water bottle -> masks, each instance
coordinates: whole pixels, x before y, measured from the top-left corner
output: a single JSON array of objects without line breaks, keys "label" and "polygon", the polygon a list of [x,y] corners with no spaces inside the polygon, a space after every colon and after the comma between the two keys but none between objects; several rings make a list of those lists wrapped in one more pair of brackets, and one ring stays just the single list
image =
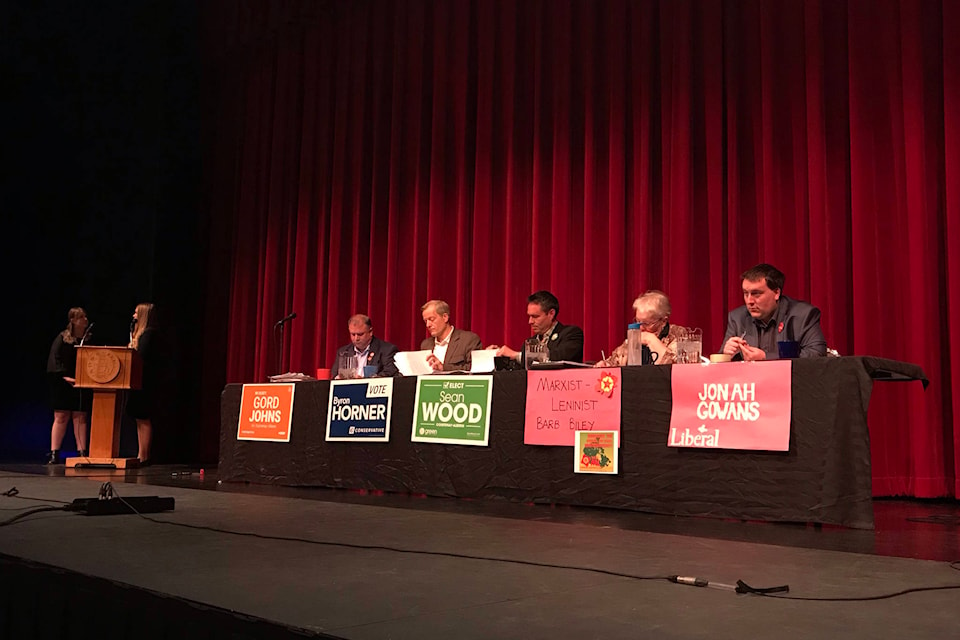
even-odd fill
[{"label": "water bottle", "polygon": [[639,323],[628,324],[627,337],[627,366],[638,366],[642,364],[642,344],[641,335],[642,329]]}]

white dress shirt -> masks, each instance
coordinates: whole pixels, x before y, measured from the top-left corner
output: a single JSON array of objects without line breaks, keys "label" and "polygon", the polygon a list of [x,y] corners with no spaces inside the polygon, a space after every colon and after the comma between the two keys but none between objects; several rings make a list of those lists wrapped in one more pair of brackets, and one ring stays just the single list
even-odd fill
[{"label": "white dress shirt", "polygon": [[448,331],[443,339],[435,339],[435,345],[433,349],[433,354],[442,364],[445,360],[445,357],[454,328],[452,325],[448,327]]}]

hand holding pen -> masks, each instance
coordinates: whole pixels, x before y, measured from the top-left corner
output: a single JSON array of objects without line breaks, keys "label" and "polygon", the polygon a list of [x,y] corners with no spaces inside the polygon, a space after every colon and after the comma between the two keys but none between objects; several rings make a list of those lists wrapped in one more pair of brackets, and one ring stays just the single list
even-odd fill
[{"label": "hand holding pen", "polygon": [[745,332],[739,336],[731,336],[724,345],[722,352],[731,356],[735,356],[738,352],[742,352],[743,347],[745,346],[749,347],[745,339],[746,332]]}]

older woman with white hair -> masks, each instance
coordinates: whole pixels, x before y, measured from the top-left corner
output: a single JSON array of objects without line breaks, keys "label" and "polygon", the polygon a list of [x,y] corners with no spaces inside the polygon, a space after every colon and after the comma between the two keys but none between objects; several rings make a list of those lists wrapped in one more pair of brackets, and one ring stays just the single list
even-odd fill
[{"label": "older woman with white hair", "polygon": [[[637,298],[633,304],[636,320],[641,329],[641,344],[650,352],[649,361],[645,352],[644,364],[649,364],[652,359],[658,365],[675,363],[676,358],[677,336],[686,332],[684,327],[670,324],[671,305],[668,298],[663,292],[656,290],[648,290]],[[625,366],[627,362],[627,347],[626,341],[613,351],[611,355],[605,359],[597,362],[596,366]]]}]

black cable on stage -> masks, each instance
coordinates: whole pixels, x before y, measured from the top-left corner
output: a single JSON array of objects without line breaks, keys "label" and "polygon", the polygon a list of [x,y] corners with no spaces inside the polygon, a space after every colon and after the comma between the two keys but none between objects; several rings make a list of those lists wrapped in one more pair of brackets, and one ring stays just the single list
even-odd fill
[{"label": "black cable on stage", "polygon": [[37,498],[32,497],[20,496],[16,487],[15,486],[10,489],[0,495],[0,496],[16,498],[22,500],[26,500],[44,502],[53,502],[61,504],[70,504],[69,502],[61,501],[61,500]]},{"label": "black cable on stage", "polygon": [[[738,579],[736,586],[713,582],[701,578],[672,575],[662,576],[642,576],[603,569],[466,554],[409,549],[388,546],[326,541],[289,536],[280,536],[239,531],[207,526],[155,519],[140,513],[117,493],[111,482],[101,484],[100,495],[111,495],[125,505],[137,516],[152,523],[260,539],[283,541],[365,550],[375,550],[409,554],[465,559],[587,572],[637,580],[660,580],[697,587],[710,587],[774,599],[814,602],[859,602],[889,599],[913,593],[960,589],[960,584],[910,588],[890,593],[871,596],[834,597],[813,597],[777,595],[789,591],[788,585],[766,588],[755,588]],[[6,526],[33,514],[48,511],[68,511],[69,502],[62,507],[44,506],[17,515],[7,521],[0,522],[0,526]],[[960,570],[960,560],[947,564],[951,569]],[[17,490],[13,488],[1,496]],[[18,497],[15,492],[9,497]]]},{"label": "black cable on stage", "polygon": [[325,541],[289,536],[278,536],[225,529],[214,527],[154,519],[138,512],[135,508],[124,500],[114,489],[114,496],[140,517],[153,523],[221,533],[238,536],[269,540],[285,541],[366,550],[377,550],[411,554],[497,562],[513,564],[589,572],[638,580],[658,580],[671,581],[671,576],[642,576],[602,569],[502,558],[445,552],[408,549],[378,545],[367,545],[352,543]]},{"label": "black cable on stage", "polygon": [[171,472],[138,473],[130,475],[119,475],[116,472],[112,473],[77,473],[73,475],[55,475],[24,473],[16,475],[0,475],[0,479],[46,478],[66,478],[70,479],[77,478],[83,479],[90,478],[110,478],[119,480],[127,478],[149,478],[172,477],[199,475],[199,472],[195,471]]},{"label": "black cable on stage", "polygon": [[299,542],[311,544],[368,550],[379,550],[412,554],[498,562],[540,567],[583,571],[638,580],[665,580],[673,583],[735,591],[739,594],[749,594],[772,598],[812,601],[866,601],[892,598],[915,592],[960,589],[960,585],[949,585],[906,589],[894,593],[862,597],[826,598],[774,595],[789,590],[787,585],[768,588],[753,588],[739,579],[735,587],[698,578],[675,576],[638,576],[631,574],[601,569],[548,563],[443,552],[405,549],[380,545],[365,545],[350,543],[323,541],[296,537],[280,536],[237,531],[227,529],[155,519],[139,513],[114,491],[116,498],[122,501],[140,517],[154,523],[215,532],[260,539]]},{"label": "black cable on stage", "polygon": [[855,602],[872,601],[888,599],[912,593],[946,590],[955,590],[960,589],[960,584],[954,585],[944,585],[938,586],[909,588],[896,592],[871,596],[841,597],[809,597],[782,595],[761,592],[754,594],[767,598],[783,600],[792,600],[818,602]]},{"label": "black cable on stage", "polygon": [[56,506],[48,505],[46,506],[36,507],[22,513],[16,515],[4,521],[0,521],[0,527],[11,525],[20,520],[34,514],[49,511],[67,511],[66,506]]}]

